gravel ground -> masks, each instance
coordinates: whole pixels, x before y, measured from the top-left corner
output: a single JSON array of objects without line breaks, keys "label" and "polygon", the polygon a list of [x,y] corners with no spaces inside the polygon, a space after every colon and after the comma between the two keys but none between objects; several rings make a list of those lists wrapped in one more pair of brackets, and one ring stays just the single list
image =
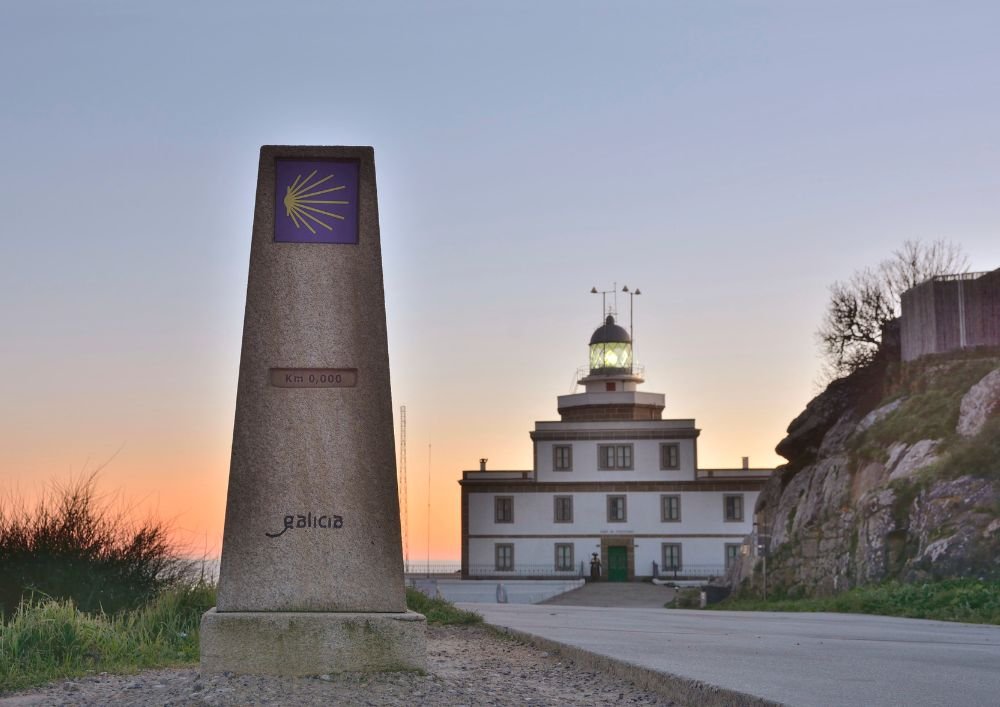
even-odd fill
[{"label": "gravel ground", "polygon": [[35,691],[0,698],[0,707],[26,707],[30,705],[330,705],[677,705],[655,693],[636,688],[632,684],[582,669],[570,660],[496,634],[483,627],[428,627],[428,674],[400,673],[284,678],[228,675],[201,677],[196,668],[149,671],[134,675],[103,674],[51,684]]}]

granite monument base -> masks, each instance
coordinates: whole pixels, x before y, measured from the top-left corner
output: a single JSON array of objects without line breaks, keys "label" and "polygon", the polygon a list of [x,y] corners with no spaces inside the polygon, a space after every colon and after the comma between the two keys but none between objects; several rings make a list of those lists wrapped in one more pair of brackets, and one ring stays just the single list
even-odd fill
[{"label": "granite monument base", "polygon": [[426,641],[426,622],[424,616],[415,612],[391,613],[261,612],[219,612],[213,607],[202,617],[200,639],[202,672],[292,676],[315,675],[348,672],[369,672],[425,669]]}]

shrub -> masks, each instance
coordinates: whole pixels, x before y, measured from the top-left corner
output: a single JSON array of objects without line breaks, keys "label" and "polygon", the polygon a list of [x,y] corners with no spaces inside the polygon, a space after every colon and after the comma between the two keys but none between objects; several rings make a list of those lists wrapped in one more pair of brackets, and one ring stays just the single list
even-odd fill
[{"label": "shrub", "polygon": [[152,519],[137,523],[129,519],[125,509],[115,510],[110,500],[97,497],[97,471],[62,486],[54,484],[31,511],[22,501],[12,499],[0,506],[0,613],[13,612],[24,598],[34,602],[44,598],[69,599],[82,611],[114,613],[141,605],[187,576],[189,564],[179,559],[170,540],[167,525]]},{"label": "shrub", "polygon": [[805,612],[814,611],[873,614],[977,623],[1000,624],[1000,582],[965,578],[923,583],[902,583],[894,581],[855,588],[832,597],[791,599],[783,598],[767,600],[734,598],[712,606],[712,609]]}]

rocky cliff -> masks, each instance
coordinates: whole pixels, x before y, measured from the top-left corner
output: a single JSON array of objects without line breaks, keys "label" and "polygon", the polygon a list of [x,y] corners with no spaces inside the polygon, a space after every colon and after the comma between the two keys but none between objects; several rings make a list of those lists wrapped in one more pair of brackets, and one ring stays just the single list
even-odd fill
[{"label": "rocky cliff", "polygon": [[[898,348],[886,346],[872,365],[834,382],[793,421],[776,451],[787,459],[761,493],[755,511],[762,544],[767,549],[767,581],[771,592],[792,596],[831,594],[858,585],[893,579],[906,581],[967,576],[1000,578],[1000,350],[992,349],[923,358],[906,364],[899,363]],[[763,562],[751,554],[735,565],[728,578],[735,591],[758,594],[763,584]]]}]

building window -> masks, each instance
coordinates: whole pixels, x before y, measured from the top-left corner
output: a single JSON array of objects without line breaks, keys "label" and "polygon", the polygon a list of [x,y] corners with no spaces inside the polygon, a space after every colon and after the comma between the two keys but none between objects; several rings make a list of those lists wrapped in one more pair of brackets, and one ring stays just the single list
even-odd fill
[{"label": "building window", "polygon": [[661,470],[672,470],[680,468],[679,444],[674,443],[660,444],[661,460]]},{"label": "building window", "polygon": [[727,522],[741,522],[744,520],[743,505],[743,495],[727,495],[724,495],[724,520]]},{"label": "building window", "polygon": [[607,518],[608,522],[626,522],[627,518],[626,500],[626,496],[622,495],[612,495],[607,497]]},{"label": "building window", "polygon": [[559,523],[573,523],[573,496],[554,496],[554,522]]},{"label": "building window", "polygon": [[509,496],[497,496],[495,499],[495,523],[514,523],[513,512],[513,497]]},{"label": "building window", "polygon": [[728,572],[733,563],[737,561],[741,552],[741,544],[727,543],[725,545],[725,567]]},{"label": "building window", "polygon": [[633,468],[633,444],[625,444],[623,445],[598,445],[598,467],[602,470],[611,470],[615,469],[630,470]]},{"label": "building window", "polygon": [[664,543],[662,546],[662,569],[665,571],[681,571],[682,565],[681,544],[677,543]]},{"label": "building window", "polygon": [[669,495],[661,495],[661,522],[681,522],[681,497],[677,494],[671,494]]},{"label": "building window", "polygon": [[496,571],[513,571],[514,567],[514,545],[507,543],[499,543],[495,545],[495,567]]},{"label": "building window", "polygon": [[553,468],[557,471],[572,471],[572,445],[555,445],[553,448]]},{"label": "building window", "polygon": [[574,568],[574,548],[573,544],[568,544],[557,543],[555,546],[555,571],[572,571]]}]

